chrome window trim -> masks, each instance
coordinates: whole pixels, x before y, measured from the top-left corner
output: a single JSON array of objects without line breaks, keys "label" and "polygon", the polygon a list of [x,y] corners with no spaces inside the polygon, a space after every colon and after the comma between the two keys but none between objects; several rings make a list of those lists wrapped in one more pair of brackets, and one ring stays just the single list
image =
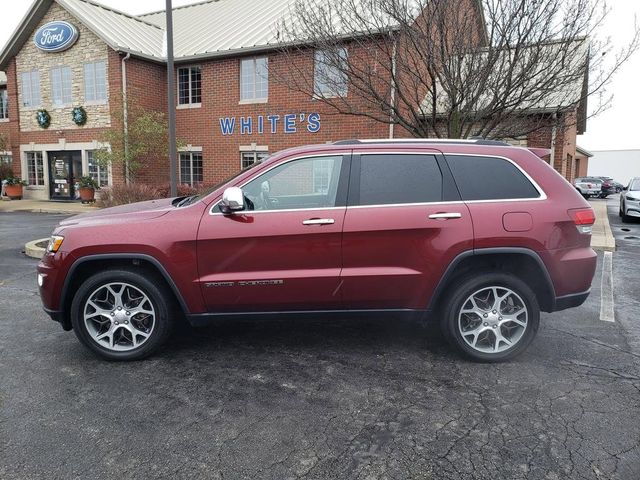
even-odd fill
[{"label": "chrome window trim", "polygon": [[[516,163],[507,157],[490,154],[450,153],[435,150],[428,152],[386,150],[380,150],[361,152],[356,152],[359,156],[385,154],[420,155],[436,155],[441,154],[445,156],[445,161],[447,156],[467,156],[497,158],[505,160],[513,165],[529,180],[540,195],[536,198],[491,199],[485,200],[425,202],[413,203],[390,204],[358,205],[342,207],[313,208],[251,211],[251,214],[260,213],[301,211],[309,211],[328,210],[345,208],[350,209],[423,206],[438,205],[479,204],[487,203],[510,202],[521,202],[542,201],[548,199],[545,192],[533,178]],[[309,155],[304,155],[286,160],[285,162],[275,164],[260,174],[261,175],[281,165],[297,160],[308,158],[331,156],[346,155],[351,154],[352,150]],[[218,200],[209,210],[209,215],[225,215],[220,212],[213,212],[213,209],[218,206],[220,201]],[[255,177],[239,186],[241,188],[258,177]]]},{"label": "chrome window trim", "polygon": [[[273,165],[259,173],[258,177],[253,177],[240,185],[233,185],[242,188],[247,184],[261,176],[267,173],[273,169],[297,160],[320,157],[341,156],[350,155],[352,150],[341,150],[333,152],[327,152],[319,154],[304,155],[293,157],[282,162],[277,162]],[[273,212],[308,211],[338,209],[347,207],[328,207],[324,208],[312,208],[290,209],[260,210],[242,211],[243,212],[249,212],[256,213],[260,212],[264,213]],[[213,209],[219,206],[221,199],[215,201],[209,211],[209,215],[225,215],[220,212],[213,212]]]}]

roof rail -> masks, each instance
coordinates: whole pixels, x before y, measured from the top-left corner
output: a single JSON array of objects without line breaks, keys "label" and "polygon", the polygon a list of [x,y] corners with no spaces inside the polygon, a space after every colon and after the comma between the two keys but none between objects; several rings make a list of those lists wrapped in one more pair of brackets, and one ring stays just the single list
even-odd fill
[{"label": "roof rail", "polygon": [[334,145],[350,145],[376,143],[399,144],[406,143],[404,144],[426,143],[449,144],[468,144],[481,145],[504,146],[512,146],[508,143],[503,141],[484,139],[448,139],[426,138],[397,138],[393,139],[351,139],[334,142]]}]

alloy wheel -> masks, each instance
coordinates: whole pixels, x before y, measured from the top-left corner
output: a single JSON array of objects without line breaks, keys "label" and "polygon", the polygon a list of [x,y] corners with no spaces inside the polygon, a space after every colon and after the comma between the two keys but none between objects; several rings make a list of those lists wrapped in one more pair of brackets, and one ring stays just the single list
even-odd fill
[{"label": "alloy wheel", "polygon": [[465,343],[472,348],[483,353],[500,353],[513,347],[522,339],[527,327],[528,317],[528,311],[525,303],[519,295],[511,289],[499,286],[493,286],[480,289],[469,296],[463,303],[458,316],[458,329]]},{"label": "alloy wheel", "polygon": [[117,282],[103,285],[98,288],[90,295],[85,303],[83,311],[84,324],[91,339],[99,345],[110,350],[119,352],[128,351],[138,348],[148,340],[154,329],[156,322],[156,311],[149,297],[137,287],[128,283]]}]

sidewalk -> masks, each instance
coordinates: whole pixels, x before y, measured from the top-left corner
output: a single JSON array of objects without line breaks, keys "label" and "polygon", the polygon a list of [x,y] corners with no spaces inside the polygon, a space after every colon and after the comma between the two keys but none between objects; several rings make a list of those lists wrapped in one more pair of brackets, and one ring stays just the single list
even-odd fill
[{"label": "sidewalk", "polygon": [[615,251],[616,247],[614,238],[610,227],[607,209],[607,199],[592,199],[589,202],[595,212],[596,220],[592,230],[592,237],[591,246],[596,250],[611,251]]},{"label": "sidewalk", "polygon": [[89,204],[83,204],[80,202],[60,202],[32,200],[22,199],[24,200],[0,200],[0,213],[5,212],[31,212],[42,213],[65,214],[73,215],[95,211],[97,208]]}]

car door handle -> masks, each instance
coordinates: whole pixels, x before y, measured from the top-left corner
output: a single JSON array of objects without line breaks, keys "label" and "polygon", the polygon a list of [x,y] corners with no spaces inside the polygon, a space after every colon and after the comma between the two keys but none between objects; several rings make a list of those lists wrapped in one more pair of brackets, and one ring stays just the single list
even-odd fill
[{"label": "car door handle", "polygon": [[456,212],[448,212],[444,213],[438,213],[429,215],[430,220],[431,219],[452,219],[461,218],[463,214]]},{"label": "car door handle", "polygon": [[322,219],[310,219],[302,221],[303,225],[326,225],[333,224],[335,223],[334,219],[326,218]]}]

